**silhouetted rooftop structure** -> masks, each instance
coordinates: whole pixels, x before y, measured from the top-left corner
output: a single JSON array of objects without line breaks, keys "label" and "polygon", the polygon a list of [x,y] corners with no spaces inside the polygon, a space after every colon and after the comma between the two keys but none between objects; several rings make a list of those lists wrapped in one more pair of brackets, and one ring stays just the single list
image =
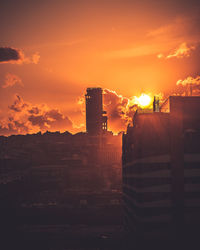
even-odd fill
[{"label": "silhouetted rooftop structure", "polygon": [[102,93],[102,88],[87,88],[87,92],[85,96],[86,106],[86,130],[88,134],[93,135],[97,135],[102,134],[103,131],[107,131],[107,116],[105,116],[106,112],[104,110],[103,112]]},{"label": "silhouetted rooftop structure", "polygon": [[127,133],[123,135],[123,189],[125,220],[125,225],[128,230],[137,234],[145,238],[182,236],[194,235],[200,224],[200,121],[200,97],[192,97],[170,96],[167,102],[159,109],[153,109],[157,112],[147,113],[136,113],[133,120],[133,126],[127,128]]}]

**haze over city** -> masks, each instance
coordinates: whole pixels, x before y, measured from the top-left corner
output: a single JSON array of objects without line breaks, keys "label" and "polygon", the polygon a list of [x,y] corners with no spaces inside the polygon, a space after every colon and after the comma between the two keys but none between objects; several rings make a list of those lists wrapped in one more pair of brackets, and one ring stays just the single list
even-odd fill
[{"label": "haze over city", "polygon": [[97,250],[182,249],[186,246],[195,250],[199,244],[200,210],[200,70],[199,66],[200,50],[200,1],[167,0],[0,0],[0,183],[0,232],[1,236],[0,249],[53,250]]},{"label": "haze over city", "polygon": [[200,40],[199,29],[199,9],[200,5],[198,1],[131,1],[60,1],[25,1],[3,0],[0,4],[1,18],[0,67],[0,96],[1,100],[0,109],[0,135],[35,133],[39,131],[63,131],[67,130],[73,133],[85,131],[85,116],[84,95],[86,87],[102,87],[104,91],[104,105],[109,117],[108,128],[116,133],[125,129],[134,111],[135,97],[139,97],[143,93],[151,96],[172,94],[176,89],[177,81],[186,79],[189,77],[199,83],[199,44]]}]

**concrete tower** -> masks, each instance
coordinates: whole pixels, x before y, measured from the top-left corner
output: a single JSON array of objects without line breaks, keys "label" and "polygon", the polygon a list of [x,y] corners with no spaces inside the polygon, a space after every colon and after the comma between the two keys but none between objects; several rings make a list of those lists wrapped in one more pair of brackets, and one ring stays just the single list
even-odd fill
[{"label": "concrete tower", "polygon": [[107,113],[104,110],[103,112],[102,95],[102,89],[100,88],[87,88],[87,92],[85,96],[86,106],[86,129],[88,133],[89,134],[94,135],[98,135],[102,133],[103,131],[107,131],[107,116],[105,116],[103,115]]}]

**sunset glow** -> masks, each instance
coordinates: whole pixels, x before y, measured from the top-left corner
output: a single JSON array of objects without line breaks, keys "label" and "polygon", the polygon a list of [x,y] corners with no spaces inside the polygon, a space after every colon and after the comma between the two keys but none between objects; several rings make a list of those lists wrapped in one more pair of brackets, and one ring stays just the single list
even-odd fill
[{"label": "sunset glow", "polygon": [[[159,0],[161,1],[150,0],[132,1],[128,0],[106,1],[98,0],[92,1],[88,0],[80,1],[59,0],[27,1],[2,0],[1,11],[2,9],[0,30],[2,38],[0,44],[0,135],[6,135],[22,133],[30,133],[41,130],[60,131],[67,130],[73,133],[85,131],[85,115],[84,94],[87,87],[100,87],[108,90],[107,97],[111,103],[106,105],[112,110],[106,110],[110,115],[108,119],[108,129],[115,131],[125,130],[126,125],[124,121],[131,120],[135,107],[134,97],[139,97],[138,104],[142,107],[147,107],[151,101],[146,95],[152,92],[152,97],[160,92],[166,95],[180,92],[183,93],[185,79],[198,79],[200,74],[199,67],[200,40],[199,29],[199,6],[192,4],[193,0],[187,2]],[[33,113],[28,107],[38,108],[38,112]],[[20,109],[15,107],[23,99],[23,103]],[[49,111],[45,113],[42,107],[46,107]],[[182,84],[176,85],[180,78]],[[19,96],[18,100],[16,105],[16,96]],[[57,109],[57,115],[53,115]],[[140,97],[141,93],[145,94]]]},{"label": "sunset glow", "polygon": [[152,100],[150,96],[146,94],[141,94],[141,95],[138,99],[137,97],[138,105],[143,108],[147,107],[151,104]]}]

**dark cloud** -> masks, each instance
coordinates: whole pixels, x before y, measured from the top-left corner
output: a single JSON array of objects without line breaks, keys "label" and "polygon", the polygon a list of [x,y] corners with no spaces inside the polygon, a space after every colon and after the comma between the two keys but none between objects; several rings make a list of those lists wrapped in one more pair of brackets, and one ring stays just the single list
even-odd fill
[{"label": "dark cloud", "polygon": [[41,115],[30,115],[32,116],[28,117],[28,119],[32,124],[32,125],[36,126],[34,125],[38,125],[40,128],[42,130],[46,128],[47,128],[47,124],[48,120],[45,116]]},{"label": "dark cloud", "polygon": [[24,108],[28,106],[27,104],[23,102],[22,98],[18,95],[17,94],[15,100],[13,104],[9,106],[9,110],[10,109],[16,112],[21,112]]},{"label": "dark cloud", "polygon": [[69,119],[69,118],[60,113],[59,111],[55,109],[42,113],[42,110],[39,110],[38,108],[40,115],[37,115],[33,114],[28,117],[28,119],[31,123],[31,124],[35,126],[35,125],[39,126],[41,130],[48,130],[52,131],[53,130],[57,130],[65,128],[72,128],[72,123]]},{"label": "dark cloud", "polygon": [[30,56],[26,57],[23,52],[22,50],[9,47],[0,47],[0,63],[4,63],[21,64],[28,64],[32,63],[34,64],[38,64],[39,60],[40,60],[40,56],[38,52],[35,53]]},{"label": "dark cloud", "polygon": [[8,136],[12,134],[24,134],[29,132],[29,130],[25,123],[18,120],[15,120],[14,117],[10,116],[12,117],[7,117],[9,118],[5,121],[0,122],[0,135],[3,135]]},{"label": "dark cloud", "polygon": [[0,47],[0,62],[6,62],[10,61],[14,60],[12,61],[16,61],[20,59],[21,59],[21,58],[19,50],[13,48],[7,47]]},{"label": "dark cloud", "polygon": [[39,111],[38,107],[35,106],[33,107],[29,110],[27,111],[31,114],[38,114],[39,112]]}]

